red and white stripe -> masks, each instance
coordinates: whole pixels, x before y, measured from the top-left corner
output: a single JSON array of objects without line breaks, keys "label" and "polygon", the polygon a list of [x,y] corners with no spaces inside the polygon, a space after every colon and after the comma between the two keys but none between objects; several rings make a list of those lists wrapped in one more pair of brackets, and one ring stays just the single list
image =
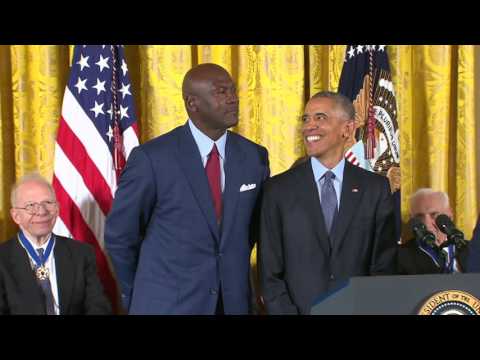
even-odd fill
[{"label": "red and white stripe", "polygon": [[352,151],[348,150],[345,155],[345,159],[355,166],[359,166],[360,164],[360,163]]},{"label": "red and white stripe", "polygon": [[[55,162],[53,184],[59,204],[59,217],[53,231],[58,235],[70,237],[94,246],[97,257],[97,264],[99,276],[114,307],[117,308],[117,287],[109,264],[104,252],[104,229],[106,217],[111,208],[113,199],[117,186],[117,180],[111,153],[107,145],[88,116],[67,87],[65,92],[64,99],[55,149]],[[126,157],[127,159],[132,149],[139,144],[136,122],[122,133]]]}]

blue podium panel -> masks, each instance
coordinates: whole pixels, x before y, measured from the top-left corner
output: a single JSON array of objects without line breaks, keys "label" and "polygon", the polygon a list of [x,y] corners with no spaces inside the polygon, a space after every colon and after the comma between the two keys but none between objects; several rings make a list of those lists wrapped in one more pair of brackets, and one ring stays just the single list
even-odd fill
[{"label": "blue podium panel", "polygon": [[418,314],[421,310],[422,314],[480,314],[480,274],[436,274],[434,275],[423,275],[354,277],[342,288],[328,295],[314,305],[311,310],[311,315],[347,315],[351,314],[366,315],[385,315]]}]

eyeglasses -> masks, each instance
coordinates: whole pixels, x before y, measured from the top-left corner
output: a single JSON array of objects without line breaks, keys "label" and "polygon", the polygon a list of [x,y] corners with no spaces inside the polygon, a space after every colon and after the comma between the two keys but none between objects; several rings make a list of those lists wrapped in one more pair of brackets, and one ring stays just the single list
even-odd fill
[{"label": "eyeglasses", "polygon": [[39,203],[29,203],[22,208],[23,207],[13,207],[16,209],[20,209],[25,210],[28,214],[33,215],[37,214],[40,210],[40,206],[41,207],[48,212],[52,212],[56,210],[57,208],[57,202],[55,201],[43,201]]}]

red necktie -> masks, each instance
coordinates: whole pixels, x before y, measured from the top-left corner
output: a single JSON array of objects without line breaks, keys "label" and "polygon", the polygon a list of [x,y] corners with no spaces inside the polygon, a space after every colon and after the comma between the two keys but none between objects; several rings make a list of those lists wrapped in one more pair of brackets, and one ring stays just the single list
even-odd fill
[{"label": "red necktie", "polygon": [[205,168],[209,183],[212,194],[215,210],[218,223],[221,219],[222,209],[221,186],[220,179],[220,166],[219,153],[215,144],[214,144],[212,149],[209,155]]}]

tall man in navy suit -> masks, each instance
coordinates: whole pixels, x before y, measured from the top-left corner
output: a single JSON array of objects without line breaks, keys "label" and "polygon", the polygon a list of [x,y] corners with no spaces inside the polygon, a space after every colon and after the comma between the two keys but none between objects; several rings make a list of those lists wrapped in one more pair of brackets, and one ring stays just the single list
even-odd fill
[{"label": "tall man in navy suit", "polygon": [[312,305],[319,297],[337,288],[352,276],[390,274],[395,272],[396,250],[393,205],[389,184],[386,178],[352,165],[343,158],[345,145],[354,128],[354,108],[349,99],[339,94],[328,92],[320,92],[312,97],[306,105],[302,130],[306,149],[309,159],[293,168],[268,180],[264,188],[264,196],[262,201],[259,264],[261,284],[267,312],[271,314],[309,314]]},{"label": "tall man in navy suit", "polygon": [[266,149],[227,129],[238,124],[239,103],[234,82],[224,68],[214,64],[200,64],[186,73],[182,88],[183,98],[189,118],[187,123],[134,149],[131,154],[120,180],[114,203],[106,224],[105,244],[120,282],[123,304],[130,314],[246,314],[250,311],[250,287],[249,276],[251,251],[255,240],[255,211],[262,184],[269,175],[268,153]]}]

